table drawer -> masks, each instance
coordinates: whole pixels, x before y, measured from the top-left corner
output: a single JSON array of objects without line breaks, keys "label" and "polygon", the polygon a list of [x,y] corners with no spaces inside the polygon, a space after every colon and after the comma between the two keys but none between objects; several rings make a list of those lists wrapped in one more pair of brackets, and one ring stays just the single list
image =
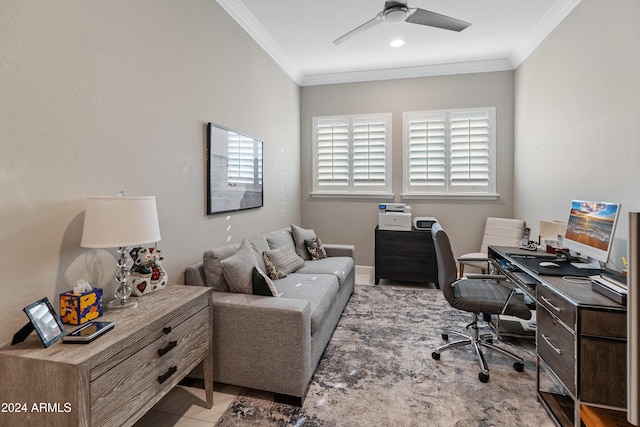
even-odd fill
[{"label": "table drawer", "polygon": [[576,308],[568,301],[546,287],[538,285],[537,288],[537,299],[538,303],[548,309],[550,313],[556,316],[575,333]]},{"label": "table drawer", "polygon": [[575,355],[575,335],[560,323],[557,318],[544,308],[537,309],[537,350],[538,354],[554,372],[574,396],[576,396],[575,371],[576,360]]},{"label": "table drawer", "polygon": [[[203,309],[176,326],[166,330],[162,335],[124,360],[118,355],[113,356],[121,361],[92,381],[90,386],[91,394],[91,413],[92,425],[119,425],[127,420],[145,405],[140,402],[147,402],[163,390],[173,387],[176,381],[186,375],[207,353],[209,340],[208,309]],[[167,325],[158,325],[161,332]],[[108,359],[105,363],[112,364]]]}]

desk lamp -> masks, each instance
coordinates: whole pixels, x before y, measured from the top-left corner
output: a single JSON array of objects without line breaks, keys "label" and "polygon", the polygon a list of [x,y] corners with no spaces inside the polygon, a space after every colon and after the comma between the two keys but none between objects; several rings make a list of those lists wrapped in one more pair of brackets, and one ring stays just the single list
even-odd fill
[{"label": "desk lamp", "polygon": [[119,196],[111,197],[96,197],[87,199],[85,218],[81,242],[81,247],[92,248],[110,248],[117,247],[120,258],[117,262],[119,269],[115,279],[119,284],[114,293],[115,299],[106,304],[109,309],[132,308],[137,306],[137,301],[128,300],[132,292],[132,287],[127,282],[128,271],[127,266],[129,261],[128,252],[128,247],[152,243],[161,240],[157,212],[155,196],[127,196],[122,191]]}]

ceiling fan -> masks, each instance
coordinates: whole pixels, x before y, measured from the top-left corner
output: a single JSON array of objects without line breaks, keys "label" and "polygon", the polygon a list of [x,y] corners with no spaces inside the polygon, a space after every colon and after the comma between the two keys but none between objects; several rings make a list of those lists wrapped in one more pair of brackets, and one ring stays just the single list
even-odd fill
[{"label": "ceiling fan", "polygon": [[404,21],[410,23],[440,28],[453,31],[461,31],[471,25],[470,23],[420,8],[409,8],[406,0],[398,0],[394,1],[386,1],[384,9],[373,18],[333,41],[333,43],[337,45],[374,26],[384,22],[397,23]]}]

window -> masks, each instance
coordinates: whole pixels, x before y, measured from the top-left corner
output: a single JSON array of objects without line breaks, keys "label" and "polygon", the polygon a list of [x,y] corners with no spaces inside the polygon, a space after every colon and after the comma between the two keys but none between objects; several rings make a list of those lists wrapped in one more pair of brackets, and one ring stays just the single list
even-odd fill
[{"label": "window", "polygon": [[326,194],[333,195],[347,194],[352,195],[378,195],[391,192],[390,166],[391,162],[390,144],[391,126],[391,113],[380,115],[320,117],[313,117],[313,165],[314,169],[313,194],[318,195]]},{"label": "window", "polygon": [[495,170],[495,107],[488,108],[405,113],[403,117],[404,133],[404,195],[414,196],[419,195],[431,196],[438,195],[495,196],[496,189]]}]

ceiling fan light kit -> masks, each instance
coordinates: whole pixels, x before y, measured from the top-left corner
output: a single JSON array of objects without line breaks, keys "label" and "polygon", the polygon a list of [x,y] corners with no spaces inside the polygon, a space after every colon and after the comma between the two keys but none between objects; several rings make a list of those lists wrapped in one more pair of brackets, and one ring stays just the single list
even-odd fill
[{"label": "ceiling fan light kit", "polygon": [[398,6],[396,7],[392,7],[383,11],[383,18],[385,22],[394,23],[399,23],[407,19],[408,13],[408,8],[403,6]]},{"label": "ceiling fan light kit", "polygon": [[362,32],[372,27],[381,23],[396,23],[405,22],[460,32],[472,24],[455,18],[418,8],[409,8],[406,1],[386,1],[383,11],[379,13],[372,19],[357,27],[332,42],[337,45]]}]

